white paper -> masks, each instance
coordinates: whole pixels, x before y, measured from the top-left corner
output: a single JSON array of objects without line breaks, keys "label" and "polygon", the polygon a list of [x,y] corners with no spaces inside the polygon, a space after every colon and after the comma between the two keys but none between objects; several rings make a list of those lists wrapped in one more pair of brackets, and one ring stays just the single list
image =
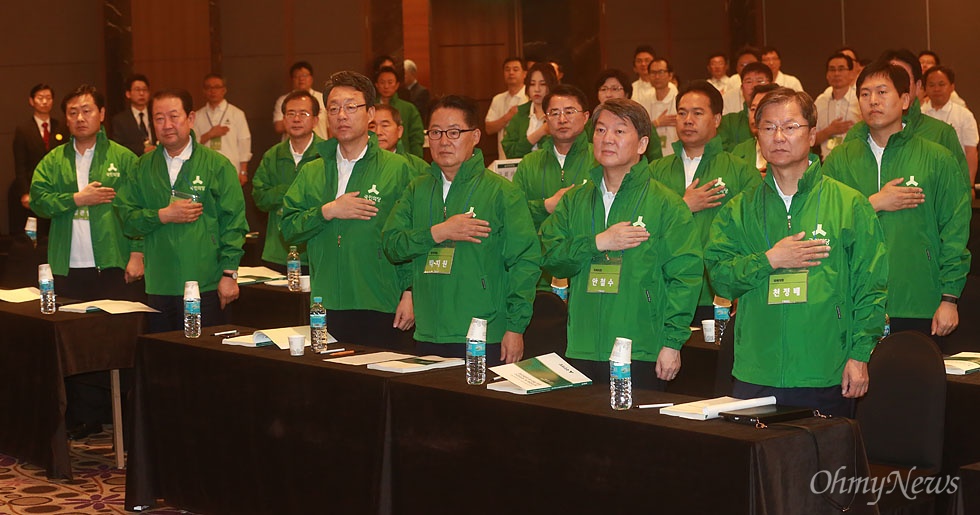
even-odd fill
[{"label": "white paper", "polygon": [[250,267],[240,266],[238,269],[238,275],[237,284],[248,284],[267,281],[267,280],[283,278],[283,274],[264,266],[256,267]]},{"label": "white paper", "polygon": [[[225,338],[221,343],[232,345],[237,345],[251,347],[259,346],[264,343],[272,342],[280,349],[285,350],[289,349],[288,338],[291,335],[301,335],[305,336],[308,347],[312,339],[309,325],[300,326],[259,330],[252,334],[246,335],[242,335],[231,338]],[[327,343],[336,343],[337,341],[328,331],[327,338]]]},{"label": "white paper", "polygon": [[[555,353],[551,353],[519,362],[491,367],[491,371],[505,379],[506,380],[489,383],[487,389],[525,395],[538,392],[583,385],[590,384],[592,380],[573,367]],[[563,384],[559,381],[554,384],[549,383],[534,375],[535,367],[540,373],[540,367],[531,360],[535,360],[570,384]]]},{"label": "white paper", "polygon": [[720,412],[737,410],[777,404],[774,396],[749,399],[738,399],[728,396],[686,403],[660,409],[661,414],[680,417],[695,420],[704,420],[718,418]]},{"label": "white paper", "polygon": [[78,313],[92,312],[100,310],[112,314],[120,314],[138,312],[158,313],[159,311],[139,302],[119,300],[104,299],[62,306],[58,310],[63,312]]},{"label": "white paper", "polygon": [[330,359],[324,359],[323,361],[334,363],[359,366],[390,361],[412,357],[411,355],[385,351],[386,352],[380,352],[342,357]]},{"label": "white paper", "polygon": [[0,289],[0,300],[6,302],[17,303],[31,301],[35,301],[40,299],[40,292],[38,288],[34,287],[28,287],[10,290],[6,290]]}]

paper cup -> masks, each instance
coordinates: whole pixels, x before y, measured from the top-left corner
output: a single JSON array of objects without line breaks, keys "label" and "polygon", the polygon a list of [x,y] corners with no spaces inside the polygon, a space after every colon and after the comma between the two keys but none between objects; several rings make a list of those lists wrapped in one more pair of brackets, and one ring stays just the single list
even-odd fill
[{"label": "paper cup", "polygon": [[702,320],[702,326],[704,341],[711,343],[716,341],[715,333],[715,320],[712,319]]},{"label": "paper cup", "polygon": [[301,275],[300,278],[300,290],[304,292],[310,292],[311,290],[310,279],[310,275]]},{"label": "paper cup", "polygon": [[186,281],[184,291],[184,299],[200,299],[200,295],[199,286],[197,281]]},{"label": "paper cup", "polygon": [[631,363],[631,354],[632,340],[627,338],[617,337],[614,341],[613,347],[609,359],[614,362],[621,363]]},{"label": "paper cup", "polygon": [[467,340],[476,341],[486,341],[487,327],[487,321],[484,319],[476,318],[472,318],[468,331]]},{"label": "paper cup", "polygon": [[304,353],[306,341],[305,335],[290,335],[288,337],[290,356],[302,356]]}]

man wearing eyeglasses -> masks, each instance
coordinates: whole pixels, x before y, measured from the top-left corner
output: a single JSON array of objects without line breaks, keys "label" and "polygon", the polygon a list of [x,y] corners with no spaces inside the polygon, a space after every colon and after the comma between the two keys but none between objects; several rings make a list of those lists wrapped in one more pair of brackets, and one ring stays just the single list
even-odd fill
[{"label": "man wearing eyeglasses", "polygon": [[745,65],[740,72],[743,107],[741,111],[729,113],[724,115],[718,129],[718,133],[722,140],[723,149],[730,153],[738,143],[752,138],[752,134],[748,119],[748,106],[751,102],[754,89],[757,86],[773,83],[773,75],[771,69],[763,63],[757,62],[750,62]]},{"label": "man wearing eyeglasses", "polygon": [[880,59],[864,69],[857,79],[858,97],[864,122],[856,124],[845,142],[833,150],[825,162],[826,174],[864,193],[876,211],[886,238],[889,266],[887,311],[890,317],[892,331],[914,330],[932,336],[942,350],[944,337],[955,330],[959,322],[957,304],[970,267],[971,255],[967,248],[971,211],[969,190],[955,160],[945,148],[914,133],[910,122],[907,126],[902,114],[911,104],[909,76],[903,67]]},{"label": "man wearing eyeglasses", "polygon": [[475,101],[450,94],[434,103],[427,132],[434,161],[427,175],[412,181],[393,210],[384,228],[383,238],[385,253],[395,262],[408,262],[412,273],[417,320],[415,336],[417,354],[463,357],[470,322],[473,317],[487,320],[486,357],[488,365],[518,362],[524,354],[523,334],[531,318],[536,282],[540,274],[540,246],[524,195],[508,180],[487,170],[478,144],[481,136]]},{"label": "man wearing eyeglasses", "polygon": [[[698,80],[690,83],[680,92],[676,102],[677,122],[680,140],[674,144],[673,154],[650,164],[652,177],[682,197],[693,215],[702,246],[707,243],[710,226],[720,207],[741,192],[756,186],[761,182],[760,174],[747,164],[722,149],[721,139],[717,135],[717,128],[722,118],[723,97],[715,87],[706,81]],[[693,323],[697,327],[701,320],[712,319],[715,293],[708,283],[706,271]]]},{"label": "man wearing eyeglasses", "polygon": [[[295,178],[300,167],[320,156],[316,148],[322,140],[314,132],[319,123],[320,114],[320,101],[306,89],[294,91],[286,95],[281,104],[283,128],[288,139],[275,145],[265,153],[253,179],[252,195],[258,209],[269,214],[262,258],[269,267],[285,274],[289,244],[283,237],[279,229],[279,224],[283,214],[283,197]],[[301,263],[308,266],[305,245],[300,247]]]},{"label": "man wearing eyeglasses", "polygon": [[816,109],[808,94],[781,87],[762,98],[755,114],[761,150],[769,165],[763,184],[747,190],[720,208],[714,219],[705,251],[705,262],[713,288],[720,296],[739,299],[733,375],[733,396],[740,398],[775,396],[778,404],[813,408],[834,416],[852,416],[854,399],[866,394],[869,382],[867,361],[883,330],[888,263],[885,256],[884,234],[869,202],[857,191],[823,175],[818,157],[808,152],[816,140]]},{"label": "man wearing eyeglasses", "polygon": [[402,331],[407,331],[414,323],[411,277],[407,265],[394,265],[382,254],[381,229],[391,210],[409,183],[411,172],[405,158],[379,148],[376,136],[368,131],[368,125],[374,116],[376,92],[370,79],[356,72],[342,71],[331,75],[324,88],[331,139],[317,143],[316,149],[320,157],[302,166],[283,199],[283,218],[279,226],[285,240],[293,244],[306,244],[311,274],[311,295],[324,297],[329,332],[339,340],[397,349],[404,338]]},{"label": "man wearing eyeglasses", "polygon": [[248,179],[248,164],[252,156],[251,149],[251,136],[245,114],[241,109],[229,103],[225,98],[227,91],[224,77],[213,73],[205,76],[203,88],[207,103],[197,111],[193,127],[200,143],[205,145],[223,155],[237,168],[240,185],[244,186]]}]

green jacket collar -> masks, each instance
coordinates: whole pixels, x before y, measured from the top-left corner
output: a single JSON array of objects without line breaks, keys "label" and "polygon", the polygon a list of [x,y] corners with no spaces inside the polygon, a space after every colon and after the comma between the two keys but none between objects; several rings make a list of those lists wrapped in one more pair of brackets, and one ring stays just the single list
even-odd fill
[{"label": "green jacket collar", "polygon": [[[902,117],[905,125],[902,130],[892,135],[887,142],[887,146],[897,145],[900,146],[905,144],[913,134],[911,128],[912,120],[907,118],[907,115]],[[854,125],[855,129],[854,137],[849,139],[858,139],[866,146],[869,144],[867,142],[870,135],[870,127],[864,122]]]},{"label": "green jacket collar", "polygon": [[[811,153],[809,156],[810,164],[798,183],[798,189],[796,195],[807,195],[814,186],[819,183],[823,176],[819,157]],[[775,183],[774,174],[772,173],[771,164],[768,164],[766,176],[763,181],[774,193],[778,193]]]},{"label": "green jacket collar", "polygon": [[[319,155],[318,151],[320,143],[325,141],[314,133],[313,134],[313,140],[304,153],[301,162],[313,159]],[[286,159],[293,160],[292,151],[289,138],[287,138],[279,147],[277,151],[277,159]]]},{"label": "green jacket collar", "polygon": [[[339,146],[339,142],[335,137],[328,140],[321,140],[316,145],[317,152],[326,160],[336,161]],[[368,131],[369,137],[366,151],[363,159],[368,160],[373,159],[378,153],[380,149],[377,142],[377,138],[376,134]]]},{"label": "green jacket collar", "polygon": [[[723,151],[723,146],[721,138],[716,134],[705,146],[702,158],[702,163],[711,160],[716,155]],[[683,142],[679,140],[672,143],[672,147],[674,150],[674,154],[680,158],[683,156]]]},{"label": "green jacket collar", "polygon": [[[648,161],[645,156],[640,156],[639,162],[631,167],[630,171],[624,178],[617,194],[641,186],[650,180],[651,176],[651,172]],[[603,179],[603,165],[598,165],[590,171],[590,180],[598,189]]]},{"label": "green jacket collar", "polygon": [[[486,168],[483,153],[479,148],[474,148],[473,155],[461,165],[454,179],[453,183],[463,183],[481,174]],[[437,163],[433,160],[429,169],[429,173],[441,184],[443,181],[443,174],[441,169]]]},{"label": "green jacket collar", "polygon": [[[101,126],[96,136],[96,142],[94,150],[96,156],[105,154],[107,146],[109,140],[106,133],[104,126]],[[66,155],[73,157],[75,156],[75,137],[71,135],[66,145],[64,144]]]},{"label": "green jacket collar", "polygon": [[[567,155],[569,157],[587,151],[590,140],[584,129],[575,139],[572,144]],[[553,140],[549,140],[547,148],[551,153],[552,157],[557,160],[557,156],[555,154],[555,146]]]}]

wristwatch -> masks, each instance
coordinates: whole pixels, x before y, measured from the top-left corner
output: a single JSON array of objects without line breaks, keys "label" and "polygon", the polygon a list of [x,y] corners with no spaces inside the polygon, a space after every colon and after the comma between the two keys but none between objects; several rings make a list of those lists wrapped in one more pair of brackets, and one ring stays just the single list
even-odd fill
[{"label": "wristwatch", "polygon": [[953,304],[957,304],[958,302],[958,298],[952,295],[947,294],[943,294],[941,297],[941,301],[945,302],[949,302]]},{"label": "wristwatch", "polygon": [[229,272],[226,271],[222,273],[223,277],[225,277],[230,278],[237,281],[238,277],[239,277],[237,271]]}]

